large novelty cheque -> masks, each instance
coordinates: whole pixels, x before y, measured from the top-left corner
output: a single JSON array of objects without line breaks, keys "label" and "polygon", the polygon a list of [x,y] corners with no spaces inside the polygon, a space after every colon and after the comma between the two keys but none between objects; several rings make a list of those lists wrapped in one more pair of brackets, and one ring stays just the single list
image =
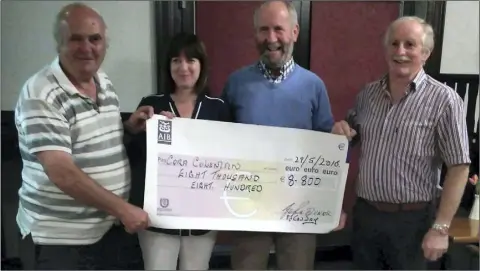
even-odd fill
[{"label": "large novelty cheque", "polygon": [[310,233],[326,233],[338,226],[339,222],[348,169],[347,158],[348,144],[347,137],[306,130],[188,119],[182,118],[167,119],[161,116],[156,115],[147,122],[147,161],[144,209],[149,215],[152,226],[170,229],[196,229]]}]

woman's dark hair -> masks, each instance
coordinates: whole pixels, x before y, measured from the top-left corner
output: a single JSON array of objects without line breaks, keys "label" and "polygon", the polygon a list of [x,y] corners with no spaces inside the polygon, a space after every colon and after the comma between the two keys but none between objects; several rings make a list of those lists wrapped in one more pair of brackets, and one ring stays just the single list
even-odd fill
[{"label": "woman's dark hair", "polygon": [[195,34],[185,33],[179,33],[173,37],[168,46],[166,56],[164,60],[165,82],[165,92],[170,94],[175,93],[176,85],[171,75],[171,59],[178,57],[183,53],[187,59],[198,59],[200,63],[200,70],[199,77],[195,85],[195,92],[198,94],[207,94],[208,90],[207,89],[208,65],[206,52],[204,44],[200,40]]}]

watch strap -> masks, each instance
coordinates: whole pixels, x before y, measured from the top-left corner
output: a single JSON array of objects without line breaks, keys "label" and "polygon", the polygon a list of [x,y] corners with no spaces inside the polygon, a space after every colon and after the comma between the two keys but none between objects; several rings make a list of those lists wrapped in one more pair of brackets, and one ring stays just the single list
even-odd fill
[{"label": "watch strap", "polygon": [[442,234],[443,235],[448,235],[449,227],[449,225],[447,224],[442,224],[434,223],[431,228],[436,231]]}]

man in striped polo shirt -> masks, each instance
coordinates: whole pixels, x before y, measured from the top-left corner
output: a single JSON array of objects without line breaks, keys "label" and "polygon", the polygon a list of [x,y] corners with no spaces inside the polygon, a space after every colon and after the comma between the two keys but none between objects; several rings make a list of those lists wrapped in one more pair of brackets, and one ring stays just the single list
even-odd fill
[{"label": "man in striped polo shirt", "polygon": [[[467,181],[470,160],[465,115],[461,99],[454,90],[432,78],[424,72],[423,66],[433,49],[434,43],[434,34],[431,26],[418,17],[402,17],[393,22],[388,28],[385,39],[386,58],[389,68],[388,74],[379,80],[369,84],[361,91],[357,97],[355,106],[345,121],[337,122],[331,132],[345,135],[361,144],[361,154],[356,190],[358,198],[353,211],[353,234],[352,247],[354,255],[354,262],[359,269],[426,269],[426,260],[437,260],[448,249],[448,228],[457,209]],[[437,188],[442,163],[446,164],[448,169],[438,210],[436,210]]]},{"label": "man in striped polo shirt", "polygon": [[[153,112],[151,107],[141,107],[122,125],[117,95],[107,76],[99,70],[106,53],[105,23],[99,14],[84,4],[70,4],[62,9],[57,16],[54,26],[54,33],[57,44],[58,58],[30,78],[23,87],[15,111],[15,120],[18,132],[20,149],[23,162],[22,185],[19,191],[20,199],[17,220],[23,239],[22,243],[34,248],[32,255],[23,255],[25,269],[112,269],[113,265],[108,265],[108,251],[115,254],[115,250],[104,240],[109,235],[121,236],[121,231],[111,228],[117,218],[130,234],[148,227],[148,216],[145,211],[126,202],[130,188],[130,169],[123,143],[124,126],[129,133],[135,133],[145,128],[145,121]],[[116,266],[122,269],[127,267]]]}]

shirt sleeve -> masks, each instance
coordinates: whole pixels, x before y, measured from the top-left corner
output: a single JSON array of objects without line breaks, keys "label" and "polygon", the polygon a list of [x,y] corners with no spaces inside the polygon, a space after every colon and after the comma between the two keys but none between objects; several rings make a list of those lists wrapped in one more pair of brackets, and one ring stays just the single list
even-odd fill
[{"label": "shirt sleeve", "polygon": [[71,154],[71,136],[70,125],[60,110],[49,104],[46,101],[38,99],[27,99],[22,102],[17,109],[17,117],[20,141],[27,146],[25,146],[31,154],[33,154],[44,151],[62,151]]},{"label": "shirt sleeve", "polygon": [[458,95],[454,95],[454,98],[449,100],[444,108],[441,116],[440,116],[436,131],[438,140],[437,143],[440,155],[446,165],[449,166],[461,164],[470,164],[469,149],[469,142],[466,121],[466,116],[463,107],[463,102]]},{"label": "shirt sleeve", "polygon": [[313,116],[313,130],[318,131],[330,133],[334,124],[334,120],[328,95],[326,87],[323,81],[320,79],[318,83],[316,91],[317,97],[317,108],[314,109]]},{"label": "shirt sleeve", "polygon": [[139,107],[147,105],[151,105],[147,102],[147,98],[145,97],[143,97],[140,101],[137,107],[137,111]]}]

